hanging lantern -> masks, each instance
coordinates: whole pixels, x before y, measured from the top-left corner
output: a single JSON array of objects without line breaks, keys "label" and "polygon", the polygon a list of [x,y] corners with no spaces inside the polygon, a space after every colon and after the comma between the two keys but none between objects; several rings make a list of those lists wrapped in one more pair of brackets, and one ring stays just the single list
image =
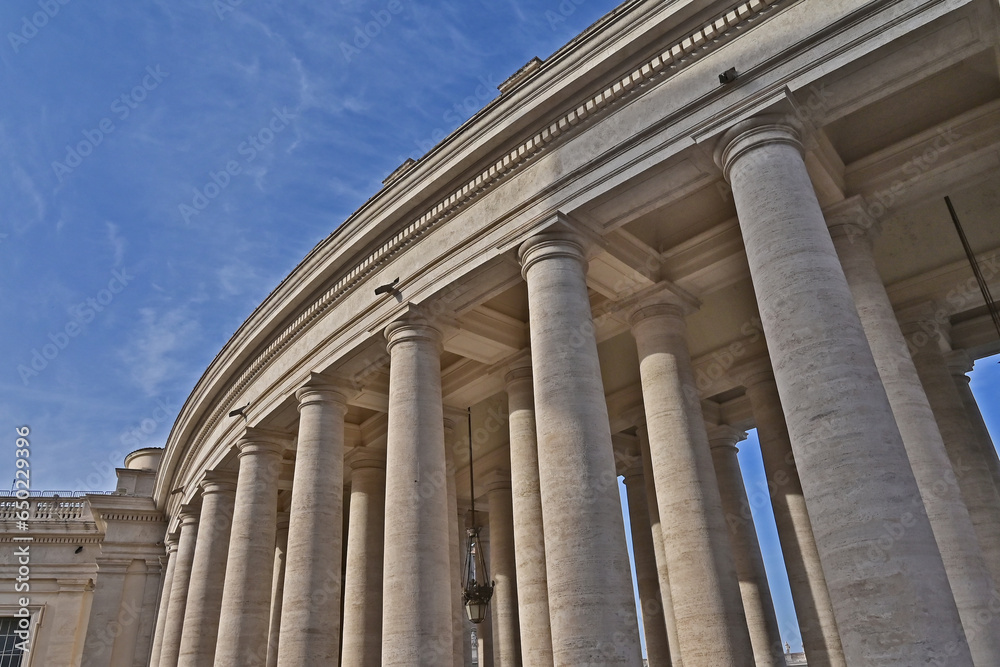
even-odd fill
[{"label": "hanging lantern", "polygon": [[476,521],[472,443],[471,408],[469,408],[469,465],[472,527],[467,530],[467,539],[466,562],[463,574],[463,586],[462,601],[470,621],[474,624],[482,623],[487,616],[489,603],[494,589],[494,583],[490,581],[480,538],[480,529]]},{"label": "hanging lantern", "polygon": [[490,581],[480,540],[480,527],[474,527],[467,530],[468,540],[465,569],[463,577],[463,589],[462,600],[471,623],[479,624],[487,617],[488,607],[495,585]]}]

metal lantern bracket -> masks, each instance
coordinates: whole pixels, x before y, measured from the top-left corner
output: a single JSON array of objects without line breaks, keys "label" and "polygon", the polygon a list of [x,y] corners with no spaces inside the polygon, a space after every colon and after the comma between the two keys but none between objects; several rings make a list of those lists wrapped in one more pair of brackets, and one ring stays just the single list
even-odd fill
[{"label": "metal lantern bracket", "polygon": [[495,584],[490,580],[480,537],[480,529],[476,521],[472,442],[471,407],[468,412],[469,450],[469,463],[472,527],[467,530],[466,564],[463,574],[463,586],[462,601],[470,621],[477,625],[485,620]]}]

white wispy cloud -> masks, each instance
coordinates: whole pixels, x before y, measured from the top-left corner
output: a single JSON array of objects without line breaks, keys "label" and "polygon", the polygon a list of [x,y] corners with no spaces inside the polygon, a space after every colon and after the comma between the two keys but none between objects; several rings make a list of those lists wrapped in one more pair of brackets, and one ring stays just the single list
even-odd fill
[{"label": "white wispy cloud", "polygon": [[121,352],[122,359],[128,366],[133,383],[148,396],[158,395],[163,382],[175,379],[185,364],[179,353],[189,347],[200,331],[200,326],[185,307],[176,307],[161,313],[154,308],[147,307],[139,309],[139,322],[127,348]]},{"label": "white wispy cloud", "polygon": [[106,230],[107,230],[108,241],[112,248],[115,266],[120,266],[123,261],[125,251],[127,247],[127,241],[121,236],[119,226],[110,221],[105,221]]}]

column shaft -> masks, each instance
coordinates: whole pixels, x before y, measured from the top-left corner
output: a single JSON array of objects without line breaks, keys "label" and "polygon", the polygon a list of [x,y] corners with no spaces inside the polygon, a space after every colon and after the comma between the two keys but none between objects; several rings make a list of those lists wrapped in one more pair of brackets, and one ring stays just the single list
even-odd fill
[{"label": "column shaft", "polygon": [[449,526],[448,530],[450,559],[451,611],[453,647],[453,659],[456,667],[462,665],[464,658],[462,640],[466,616],[462,602],[462,569],[464,564],[462,557],[462,531],[458,519],[457,488],[455,456],[456,437],[455,424],[451,419],[445,419],[445,444]]},{"label": "column shaft", "polygon": [[987,427],[977,401],[971,389],[970,380],[967,374],[973,367],[973,362],[964,351],[957,351],[948,356],[948,364],[965,408],[984,459],[993,479],[995,489],[1000,495],[1000,457]]},{"label": "column shaft", "polygon": [[628,511],[630,521],[632,544],[638,590],[639,594],[648,663],[656,667],[666,667],[671,665],[671,657],[665,622],[652,534],[642,467],[641,465],[625,471],[624,480],[626,488]]},{"label": "column shaft", "polygon": [[669,302],[644,306],[632,315],[632,330],[637,343],[652,470],[681,657],[685,664],[750,664],[753,655],[729,538],[687,345],[682,308]]},{"label": "column shaft", "polygon": [[218,667],[253,667],[266,664],[276,530],[278,481],[281,472],[283,447],[278,436],[269,434],[258,429],[247,429],[247,435],[239,443],[239,473],[223,595],[215,662]]},{"label": "column shaft", "polygon": [[667,560],[664,545],[650,452],[647,426],[643,414],[637,427],[637,434],[642,462],[644,485],[646,503],[659,584],[659,592],[663,609],[663,619],[666,629],[672,667],[679,667],[683,665],[670,585]]},{"label": "column shaft", "polygon": [[390,374],[386,480],[386,511],[384,548],[382,665],[421,665],[451,667],[453,663],[450,574],[451,570],[449,526],[440,365],[440,333],[429,326],[407,322],[390,324],[386,332],[390,357]]},{"label": "column shaft", "polygon": [[488,498],[490,521],[491,547],[490,572],[495,585],[492,606],[494,624],[494,661],[501,667],[521,667],[521,654],[519,635],[516,570],[511,489],[509,482],[497,482],[489,489]]},{"label": "column shaft", "polygon": [[552,667],[552,647],[546,573],[545,550],[532,380],[529,359],[525,359],[520,366],[513,369],[505,376],[508,401],[512,502],[520,643],[524,663],[536,667]]},{"label": "column shaft", "polygon": [[[864,207],[861,201],[850,200],[826,212],[831,234],[902,438],[918,489],[936,540],[975,664],[1000,664],[1000,617],[990,611],[993,583],[977,541],[974,526],[962,499],[940,431],[875,263],[870,237],[859,223]],[[985,626],[980,619],[991,619]]]},{"label": "column shaft", "polygon": [[[942,563],[896,423],[807,171],[797,133],[782,120],[754,119],[731,130],[724,139],[720,159],[732,188],[753,283],[781,400],[848,663],[908,667],[952,655],[950,665],[973,664]],[[879,540],[888,537],[893,546],[889,555],[879,550]]]},{"label": "column shaft", "polygon": [[164,636],[159,663],[160,667],[176,667],[178,663],[184,621],[197,540],[199,512],[197,508],[184,507],[180,515],[178,549],[175,557],[177,562],[171,587],[170,598],[164,630]]},{"label": "column shaft", "polygon": [[343,641],[341,667],[379,667],[381,663],[383,542],[385,498],[385,451],[363,451],[369,448],[358,448],[351,454],[352,480],[346,566]]},{"label": "column shaft", "polygon": [[158,667],[162,647],[164,631],[168,610],[173,577],[177,562],[176,556],[177,544],[176,540],[167,538],[166,543],[166,566],[161,588],[159,605],[157,614],[152,647],[149,661],[150,667]]},{"label": "column shaft", "polygon": [[572,236],[557,233],[536,236],[520,248],[522,271],[528,286],[530,332],[542,507],[545,536],[546,570],[554,664],[579,665],[595,662],[600,655],[601,664],[638,666],[641,662],[638,632],[610,432],[580,242]]},{"label": "column shaft", "polygon": [[202,667],[213,663],[218,634],[218,629],[233,513],[235,505],[235,476],[208,475],[202,483],[202,505],[183,621],[178,664],[185,667]]},{"label": "column shaft", "polygon": [[754,523],[738,459],[738,450],[735,443],[745,437],[745,433],[723,426],[709,429],[709,438],[712,456],[718,480],[723,509],[726,515],[741,593],[756,666],[784,667],[782,643]]},{"label": "column shaft", "polygon": [[808,661],[820,667],[846,667],[834,613],[795,463],[778,393],[769,364],[765,362],[745,377],[744,381],[753,412],[771,496],[772,508],[804,649]]},{"label": "column shaft", "polygon": [[269,619],[268,646],[266,667],[276,667],[278,659],[278,647],[280,643],[280,628],[283,602],[285,567],[288,544],[289,516],[287,512],[281,512],[278,516],[276,527],[275,553],[272,577],[271,609]]},{"label": "column shaft", "polygon": [[[476,625],[477,635],[477,649],[478,667],[495,667],[494,656],[494,622],[491,603],[490,611],[483,622]],[[482,528],[480,535],[480,545],[483,549],[485,562],[491,563],[491,545],[488,519],[484,524],[481,513],[479,524]]]},{"label": "column shaft", "polygon": [[295,667],[314,664],[335,664],[339,659],[343,509],[345,397],[317,375],[296,392],[300,414],[289,519],[288,550],[286,555],[283,597],[278,652],[278,667]]},{"label": "column shaft", "polygon": [[957,485],[970,517],[984,559],[995,587],[1000,580],[1000,501],[989,469],[968,417],[967,411],[949,371],[942,349],[947,344],[939,331],[928,322],[924,322],[924,328],[932,334],[928,335],[913,322],[904,326],[909,335],[912,358],[937,424],[952,466],[953,476],[943,478],[944,483]]}]

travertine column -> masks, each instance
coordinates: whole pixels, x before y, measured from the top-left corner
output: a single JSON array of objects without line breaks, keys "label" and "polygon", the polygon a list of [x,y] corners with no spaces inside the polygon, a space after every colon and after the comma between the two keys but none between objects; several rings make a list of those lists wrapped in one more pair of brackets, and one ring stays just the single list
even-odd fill
[{"label": "travertine column", "polygon": [[200,485],[202,492],[202,504],[185,610],[178,665],[185,667],[201,667],[213,663],[218,634],[218,629],[233,513],[235,502],[236,478],[233,474],[208,471]]},{"label": "travertine column", "polygon": [[552,647],[546,575],[545,550],[532,380],[529,355],[524,355],[511,369],[505,377],[508,400],[512,500],[520,642],[525,664],[535,667],[552,667]]},{"label": "travertine column", "polygon": [[585,275],[585,263],[581,240],[569,233],[556,232],[537,235],[521,245],[519,253],[528,290],[532,363],[546,557],[546,569],[554,664],[561,665],[601,664],[639,666],[641,662],[638,632],[610,432]]},{"label": "travertine column", "polygon": [[947,356],[947,361],[968,416],[984,459],[993,479],[995,489],[1000,495],[1000,458],[970,385],[970,379],[967,374],[972,371],[974,362],[964,350],[957,350]]},{"label": "travertine column", "polygon": [[280,642],[280,628],[283,602],[285,566],[288,547],[289,512],[279,512],[276,522],[275,552],[272,579],[271,610],[270,608],[267,658],[266,667],[276,667],[278,659],[278,649]]},{"label": "travertine column", "polygon": [[[804,649],[808,661],[820,667],[846,667],[840,638],[803,494],[777,388],[769,362],[765,359],[751,362],[739,369],[752,408],[769,488],[772,508]],[[746,515],[739,518],[749,520],[749,507]]]},{"label": "travertine column", "polygon": [[828,208],[826,215],[832,236],[903,441],[914,476],[943,561],[975,664],[1000,664],[1000,616],[990,611],[993,583],[977,541],[974,527],[964,503],[940,432],[874,260],[869,232],[876,222],[865,217],[865,203],[857,197]]},{"label": "travertine column", "polygon": [[668,567],[663,540],[663,536],[649,448],[648,431],[644,411],[636,420],[636,430],[642,464],[645,496],[659,585],[659,591],[671,660],[670,667],[682,667],[683,663],[680,648],[669,580]]},{"label": "travertine column", "polygon": [[511,485],[508,472],[499,472],[487,486],[490,521],[491,554],[489,571],[495,586],[491,603],[493,622],[494,663],[500,667],[521,667],[521,653],[519,637],[517,590]]},{"label": "travertine column", "polygon": [[929,317],[922,319],[923,307],[903,314],[903,330],[908,336],[913,361],[931,407],[951,463],[954,476],[943,479],[947,483],[957,483],[977,536],[980,548],[995,587],[1000,580],[1000,500],[981,448],[971,425],[966,409],[946,363],[944,351],[949,347],[942,326]]},{"label": "travertine column", "polygon": [[386,328],[390,361],[389,412],[388,418],[383,593],[383,620],[382,665],[429,665],[448,667],[453,666],[449,537],[449,525],[440,366],[441,334],[433,328],[417,322],[399,321]]},{"label": "travertine column", "polygon": [[633,463],[623,471],[631,530],[632,544],[638,590],[639,594],[648,663],[655,666],[668,666],[672,665],[664,617],[657,566],[648,510],[642,463],[639,450],[632,453]]},{"label": "travertine column", "polygon": [[159,606],[157,614],[152,648],[149,663],[151,667],[158,667],[162,649],[163,637],[167,616],[173,577],[177,562],[176,554],[177,548],[177,536],[167,536],[165,543],[166,556],[164,576],[161,588]]},{"label": "travertine column", "polygon": [[455,456],[456,436],[454,420],[446,418],[444,424],[448,505],[448,514],[450,518],[448,530],[450,562],[450,575],[451,590],[450,594],[453,649],[453,657],[456,667],[462,665],[464,657],[462,639],[466,615],[462,603],[462,575],[461,526],[458,521],[457,488]]},{"label": "travertine column", "polygon": [[[484,621],[476,625],[477,635],[477,651],[478,667],[495,667],[494,654],[492,600],[489,611]],[[490,538],[488,516],[480,513],[478,525],[482,526],[479,543],[483,550],[483,556],[486,563],[490,563],[491,559]],[[487,521],[482,521],[483,516],[487,516]]]},{"label": "travertine column", "polygon": [[[722,140],[718,159],[732,188],[752,279],[786,421],[848,664],[911,667],[953,653],[949,665],[971,665],[971,657],[943,566],[896,423],[802,157],[803,148],[796,131],[782,119],[766,117],[738,124]],[[893,544],[888,556],[879,546],[879,539]]]},{"label": "travertine column", "polygon": [[239,443],[239,470],[235,505],[224,588],[215,663],[219,667],[260,665],[266,663],[276,530],[278,482],[282,466],[282,453],[285,447],[283,435],[256,428],[248,428]]},{"label": "travertine column", "polygon": [[346,561],[347,569],[344,586],[344,619],[341,667],[377,667],[381,664],[383,541],[385,497],[385,452],[359,446],[349,453],[347,461],[352,471],[350,518],[347,540],[348,544]]},{"label": "travertine column", "polygon": [[199,508],[185,505],[179,513],[179,531],[178,548],[176,556],[177,564],[174,571],[166,620],[164,628],[164,636],[159,663],[160,667],[176,667],[178,664],[182,634],[198,532]]},{"label": "travertine column", "polygon": [[678,303],[648,303],[632,313],[631,326],[638,348],[640,371],[652,469],[681,656],[688,666],[704,664],[749,664],[754,659],[726,524],[687,345],[684,310]]},{"label": "travertine column", "polygon": [[293,667],[316,664],[335,664],[339,657],[343,510],[345,396],[321,376],[315,374],[296,394],[300,414],[289,519],[288,548],[286,557],[278,659],[278,667]]},{"label": "travertine column", "polygon": [[718,480],[723,509],[726,514],[741,594],[756,665],[784,667],[782,643],[755,527],[750,511],[750,506],[738,460],[738,450],[736,443],[746,437],[745,433],[731,427],[723,425],[710,428],[708,434],[712,457]]}]

